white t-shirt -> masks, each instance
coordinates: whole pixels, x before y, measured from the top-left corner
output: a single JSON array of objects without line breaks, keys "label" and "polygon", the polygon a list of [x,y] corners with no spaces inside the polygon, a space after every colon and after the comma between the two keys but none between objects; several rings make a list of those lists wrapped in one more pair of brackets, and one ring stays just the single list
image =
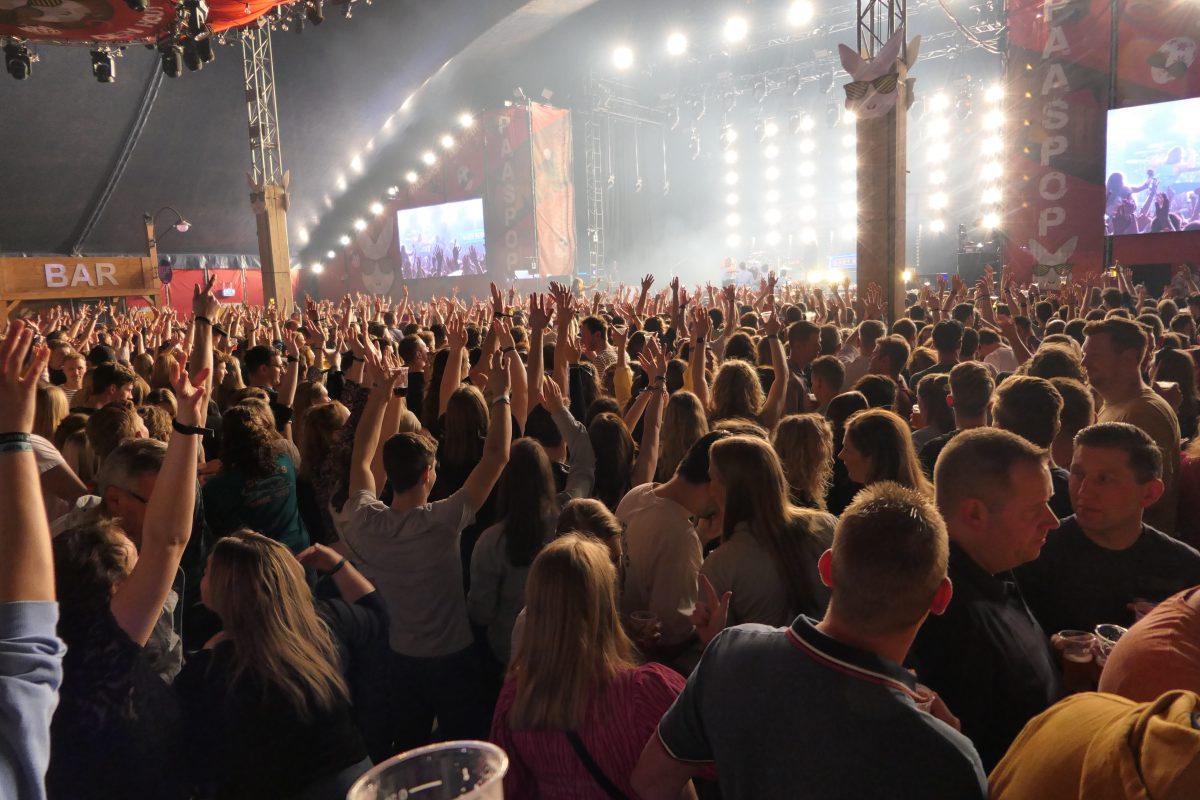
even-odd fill
[{"label": "white t-shirt", "polygon": [[473,644],[464,593],[460,544],[461,531],[474,520],[475,510],[463,488],[448,498],[406,511],[393,511],[367,490],[352,493],[335,519],[354,562],[375,585],[387,604],[390,621],[389,641],[392,650],[404,656],[431,658],[453,655]]},{"label": "white t-shirt", "polygon": [[1017,369],[1019,365],[1011,347],[1003,345],[983,358],[983,362],[995,368],[996,372],[1013,372]]}]

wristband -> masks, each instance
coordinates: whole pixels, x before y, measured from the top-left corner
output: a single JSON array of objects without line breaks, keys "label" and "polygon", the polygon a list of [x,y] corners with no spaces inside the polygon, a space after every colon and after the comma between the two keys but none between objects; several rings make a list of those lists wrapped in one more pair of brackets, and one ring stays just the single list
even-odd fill
[{"label": "wristband", "polygon": [[342,360],[352,364],[354,362],[359,360],[351,353],[342,353],[341,356]]},{"label": "wristband", "polygon": [[16,453],[32,453],[33,449],[32,444],[28,441],[11,441],[4,443],[0,443],[0,455],[6,455]]},{"label": "wristband", "polygon": [[325,574],[328,576],[332,576],[345,567],[347,563],[347,559],[344,556],[334,567]]},{"label": "wristband", "polygon": [[504,354],[515,352],[518,349],[514,346],[510,346],[501,349],[501,353]]},{"label": "wristband", "polygon": [[502,395],[493,399],[489,405],[493,406],[497,404],[503,403],[511,405],[511,397],[508,395]]},{"label": "wristband", "polygon": [[213,325],[212,321],[208,318],[203,316],[194,316],[194,322],[199,323],[204,323],[212,327]]},{"label": "wristband", "polygon": [[213,324],[211,327],[214,334],[228,338],[229,334],[226,330],[219,325]]},{"label": "wristband", "polygon": [[20,443],[31,444],[31,434],[27,432],[12,432],[0,434],[0,445],[12,443]]},{"label": "wristband", "polygon": [[392,390],[393,396],[400,398],[406,398],[407,394],[407,386],[395,386]]},{"label": "wristband", "polygon": [[204,427],[184,425],[176,420],[172,420],[172,429],[177,432],[186,435],[197,435],[202,436],[213,434],[212,430]]},{"label": "wristband", "polygon": [[287,355],[286,360],[287,363],[298,363],[299,359],[295,356]]}]

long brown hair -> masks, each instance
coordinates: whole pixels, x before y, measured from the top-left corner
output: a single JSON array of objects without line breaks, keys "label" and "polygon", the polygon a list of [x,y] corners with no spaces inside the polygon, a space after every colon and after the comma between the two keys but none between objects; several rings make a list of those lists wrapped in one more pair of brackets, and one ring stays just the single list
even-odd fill
[{"label": "long brown hair", "polygon": [[656,475],[657,482],[665,482],[673,476],[676,468],[694,442],[709,432],[708,419],[698,397],[690,391],[681,391],[674,392],[667,404],[663,420],[660,442],[660,452]]},{"label": "long brown hair", "polygon": [[475,386],[464,385],[455,390],[449,399],[446,410],[442,444],[439,458],[449,465],[460,466],[474,465],[481,458],[489,424],[489,410],[483,395]]},{"label": "long brown hair", "polygon": [[592,494],[609,508],[614,510],[630,487],[636,455],[636,446],[623,420],[609,411],[595,416],[588,428],[588,433],[595,455],[595,482]]},{"label": "long brown hair", "polygon": [[821,414],[792,414],[781,420],[773,434],[772,443],[781,461],[793,501],[800,505],[826,510],[825,498],[833,475],[834,453],[832,425]]},{"label": "long brown hair", "polygon": [[509,461],[500,480],[499,497],[506,554],[509,561],[514,567],[525,567],[531,564],[547,536],[546,521],[556,510],[556,487],[548,456],[539,442],[533,438],[523,437],[512,442]]},{"label": "long brown hair", "polygon": [[299,451],[301,456],[300,477],[310,481],[315,481],[322,465],[327,459],[332,449],[335,436],[342,429],[349,417],[349,410],[340,402],[333,401],[320,405],[311,407],[305,416],[305,422],[299,440]]},{"label": "long brown hair", "polygon": [[245,479],[266,478],[276,471],[277,452],[275,445],[278,435],[273,425],[267,418],[269,411],[265,414],[247,404],[240,404],[228,408],[222,417],[222,432],[221,457],[223,470],[240,470]]},{"label": "long brown hair", "polygon": [[608,549],[596,540],[574,533],[563,536],[544,547],[531,566],[525,590],[527,624],[509,670],[516,682],[516,693],[509,716],[513,729],[534,730],[574,730],[582,724],[594,695],[605,688],[620,672],[635,666],[633,645],[622,628],[617,607],[616,574]]},{"label": "long brown hair", "polygon": [[787,590],[789,607],[793,613],[821,613],[824,609],[818,607],[818,592],[810,577],[824,544],[818,540],[811,523],[817,513],[792,505],[782,466],[776,453],[766,441],[752,436],[731,436],[715,442],[710,450],[711,465],[726,487],[726,495],[722,541],[728,541],[735,533],[735,528],[744,522],[749,532],[770,555]]},{"label": "long brown hair", "polygon": [[848,420],[845,435],[855,449],[869,459],[871,468],[868,484],[880,481],[893,481],[931,497],[933,493],[932,485],[922,470],[907,423],[896,414],[885,409],[877,408],[858,412]]},{"label": "long brown hair", "polygon": [[710,419],[714,421],[734,417],[756,419],[765,401],[765,397],[759,377],[753,366],[744,361],[727,359],[718,371],[712,387],[713,409]]},{"label": "long brown hair", "polygon": [[234,643],[232,662],[234,683],[244,678],[257,682],[262,689],[280,692],[303,717],[310,718],[315,710],[329,710],[339,701],[348,701],[349,691],[339,668],[339,658],[331,631],[318,616],[302,568],[287,547],[260,534],[243,530],[217,541],[214,547],[208,579],[209,599],[213,610],[221,619],[225,633]]}]

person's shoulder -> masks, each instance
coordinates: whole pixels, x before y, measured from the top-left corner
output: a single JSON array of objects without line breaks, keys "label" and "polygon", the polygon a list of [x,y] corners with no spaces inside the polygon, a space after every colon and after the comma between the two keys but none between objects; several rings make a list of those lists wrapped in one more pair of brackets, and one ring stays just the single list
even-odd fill
[{"label": "person's shoulder", "polygon": [[1148,547],[1161,552],[1170,553],[1172,560],[1185,561],[1194,565],[1200,565],[1200,551],[1189,544],[1173,537],[1147,524],[1143,524],[1142,540]]},{"label": "person's shoulder", "polygon": [[915,760],[931,778],[931,789],[940,783],[941,790],[959,789],[970,793],[952,795],[956,797],[973,797],[984,798],[987,794],[987,778],[977,751],[970,739],[960,732],[930,714],[918,711],[914,715],[915,722],[905,736],[898,738],[898,745],[909,750],[908,758]]},{"label": "person's shoulder", "polygon": [[619,518],[624,519],[624,515],[633,513],[641,508],[651,498],[647,497],[658,484],[648,483],[630,489],[624,496],[618,504],[615,513]]},{"label": "person's shoulder", "polygon": [[676,695],[685,687],[686,679],[680,673],[662,664],[655,662],[648,663],[626,670],[619,674],[615,680],[629,684],[636,693],[659,693],[665,690]]}]

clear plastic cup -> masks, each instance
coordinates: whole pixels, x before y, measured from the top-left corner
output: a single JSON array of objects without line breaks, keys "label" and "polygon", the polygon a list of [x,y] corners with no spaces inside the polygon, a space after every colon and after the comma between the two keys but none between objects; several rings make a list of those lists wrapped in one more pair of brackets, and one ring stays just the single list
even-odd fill
[{"label": "clear plastic cup", "polygon": [[1108,657],[1118,641],[1128,630],[1124,627],[1113,624],[1101,624],[1094,627],[1097,644],[1097,651],[1096,662],[1102,668],[1106,663]]},{"label": "clear plastic cup", "polygon": [[503,778],[508,769],[509,759],[502,749],[490,743],[479,741],[454,741],[440,743],[402,753],[381,763],[360,777],[349,790],[346,800],[467,800],[503,800]]}]

